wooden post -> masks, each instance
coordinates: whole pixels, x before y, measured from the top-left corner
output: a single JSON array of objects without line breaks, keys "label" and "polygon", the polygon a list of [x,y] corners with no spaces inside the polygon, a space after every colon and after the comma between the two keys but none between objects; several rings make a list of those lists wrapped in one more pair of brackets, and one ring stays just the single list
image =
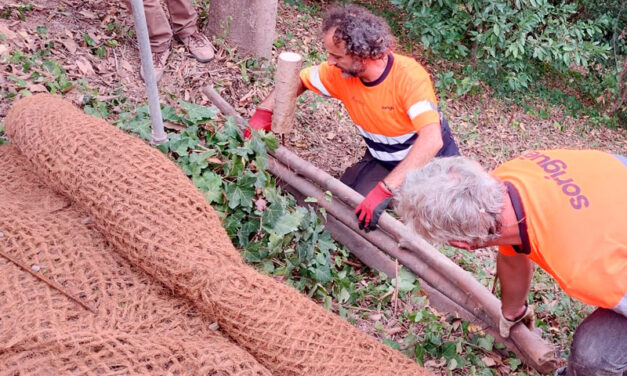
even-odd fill
[{"label": "wooden post", "polygon": [[299,74],[302,63],[302,58],[299,54],[292,52],[283,52],[278,56],[277,71],[275,78],[275,100],[271,128],[274,133],[287,134],[292,130],[294,121],[294,115],[299,79]]}]

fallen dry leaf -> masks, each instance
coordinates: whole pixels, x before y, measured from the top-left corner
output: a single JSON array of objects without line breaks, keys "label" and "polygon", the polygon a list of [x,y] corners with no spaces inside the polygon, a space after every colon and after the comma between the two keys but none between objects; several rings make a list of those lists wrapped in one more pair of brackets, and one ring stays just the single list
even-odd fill
[{"label": "fallen dry leaf", "polygon": [[209,157],[207,160],[209,163],[222,165],[224,162],[218,158],[216,157]]},{"label": "fallen dry leaf", "polygon": [[482,362],[488,367],[493,367],[497,364],[495,360],[491,357],[487,356],[482,356],[484,357],[481,357]]},{"label": "fallen dry leaf", "polygon": [[86,58],[82,57],[76,61],[76,64],[80,72],[84,75],[89,77],[95,75],[94,69],[93,68],[91,64]]},{"label": "fallen dry leaf", "polygon": [[165,128],[176,130],[183,130],[187,128],[186,126],[179,124],[167,121],[163,123]]},{"label": "fallen dry leaf", "polygon": [[6,55],[10,55],[9,54],[11,50],[9,46],[2,44],[0,44],[0,56]]},{"label": "fallen dry leaf", "polygon": [[267,207],[267,202],[265,199],[261,198],[260,198],[256,200],[255,201],[255,206],[257,211],[264,211]]},{"label": "fallen dry leaf", "polygon": [[74,54],[78,48],[78,44],[72,39],[68,38],[63,40],[62,41],[63,46],[72,54]]},{"label": "fallen dry leaf", "polygon": [[88,10],[83,10],[78,13],[84,16],[84,17],[92,19],[96,19],[97,17],[98,16],[94,13]]},{"label": "fallen dry leaf", "polygon": [[16,37],[16,33],[10,30],[7,26],[0,24],[0,34],[4,35],[8,41],[9,40],[13,39]]},{"label": "fallen dry leaf", "polygon": [[44,85],[40,84],[32,84],[28,86],[28,89],[31,93],[46,92],[48,91]]}]

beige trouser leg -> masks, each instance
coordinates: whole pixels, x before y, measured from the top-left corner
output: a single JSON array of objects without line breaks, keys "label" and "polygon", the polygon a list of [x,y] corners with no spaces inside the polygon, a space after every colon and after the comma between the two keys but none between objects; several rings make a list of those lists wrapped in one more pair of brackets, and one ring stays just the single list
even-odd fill
[{"label": "beige trouser leg", "polygon": [[[165,12],[160,3],[160,0],[143,0],[144,7],[152,53],[153,52],[162,52],[169,48],[173,34],[180,38],[184,38],[192,34],[196,29],[197,14],[190,0],[167,0],[167,5],[170,13],[172,28]],[[126,0],[129,10],[131,9],[130,0]]]},{"label": "beige trouser leg", "polygon": [[191,0],[167,0],[167,4],[170,16],[173,34],[177,36],[178,38],[183,39],[192,34],[196,31],[197,14]]}]

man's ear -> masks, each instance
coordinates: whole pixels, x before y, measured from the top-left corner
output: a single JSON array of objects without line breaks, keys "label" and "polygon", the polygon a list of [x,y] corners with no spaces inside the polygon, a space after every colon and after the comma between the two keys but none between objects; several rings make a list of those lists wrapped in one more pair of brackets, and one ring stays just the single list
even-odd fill
[{"label": "man's ear", "polygon": [[462,241],[456,241],[452,240],[454,241],[449,241],[449,245],[450,245],[457,248],[463,249],[470,252],[471,250],[471,245],[466,242]]}]

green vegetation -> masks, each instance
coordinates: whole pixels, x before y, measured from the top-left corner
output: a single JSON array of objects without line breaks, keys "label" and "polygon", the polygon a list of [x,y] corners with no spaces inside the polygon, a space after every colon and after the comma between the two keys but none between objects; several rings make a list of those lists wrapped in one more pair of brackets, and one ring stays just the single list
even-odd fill
[{"label": "green vegetation", "polygon": [[[463,69],[438,73],[438,85],[442,93],[452,90],[459,96],[480,91],[479,81],[487,82],[499,95],[528,98],[528,90],[542,88],[548,82],[576,89],[588,103],[580,107],[589,115],[604,116],[590,109],[589,103],[603,101],[605,106],[601,111],[614,119],[598,121],[611,126],[625,120],[625,105],[621,99],[621,88],[619,78],[625,57],[626,43],[621,33],[626,28],[625,2],[614,1],[599,3],[577,1],[521,0],[474,0],[470,1],[448,0],[391,0],[392,4],[406,12],[403,33],[411,40],[419,39],[429,56],[462,63]],[[552,97],[559,104],[570,104],[572,95]]]},{"label": "green vegetation", "polygon": [[[172,158],[191,179],[224,221],[224,226],[235,246],[240,249],[245,260],[254,265],[262,272],[283,280],[353,323],[366,320],[373,322],[376,333],[388,345],[402,351],[420,363],[440,364],[451,371],[463,369],[472,375],[495,375],[495,360],[487,355],[495,349],[505,355],[505,362],[499,367],[519,375],[527,375],[520,368],[522,363],[512,354],[503,353],[504,347],[476,326],[455,317],[443,317],[429,307],[427,298],[421,294],[419,280],[410,272],[401,267],[398,277],[398,297],[394,296],[397,280],[356,265],[342,245],[335,243],[312,208],[299,206],[294,198],[279,187],[275,179],[265,170],[268,158],[266,149],[275,149],[278,144],[272,133],[256,132],[250,140],[243,140],[233,119],[229,118],[222,125],[217,116],[218,112],[214,107],[205,107],[179,100],[178,107],[162,106],[163,120],[178,125],[181,131],[169,133],[169,141],[157,147]],[[553,285],[546,274],[539,274],[538,287],[530,295],[531,301],[538,302],[539,317],[561,325],[575,325],[580,318],[580,308]],[[445,253],[471,272],[486,286],[490,284],[494,263],[447,247]],[[149,140],[150,136],[149,109],[143,105],[134,113],[122,112],[116,126]],[[555,331],[554,336],[564,336],[563,331]],[[319,215],[325,216],[323,208]],[[316,202],[310,198],[305,202]]]}]

